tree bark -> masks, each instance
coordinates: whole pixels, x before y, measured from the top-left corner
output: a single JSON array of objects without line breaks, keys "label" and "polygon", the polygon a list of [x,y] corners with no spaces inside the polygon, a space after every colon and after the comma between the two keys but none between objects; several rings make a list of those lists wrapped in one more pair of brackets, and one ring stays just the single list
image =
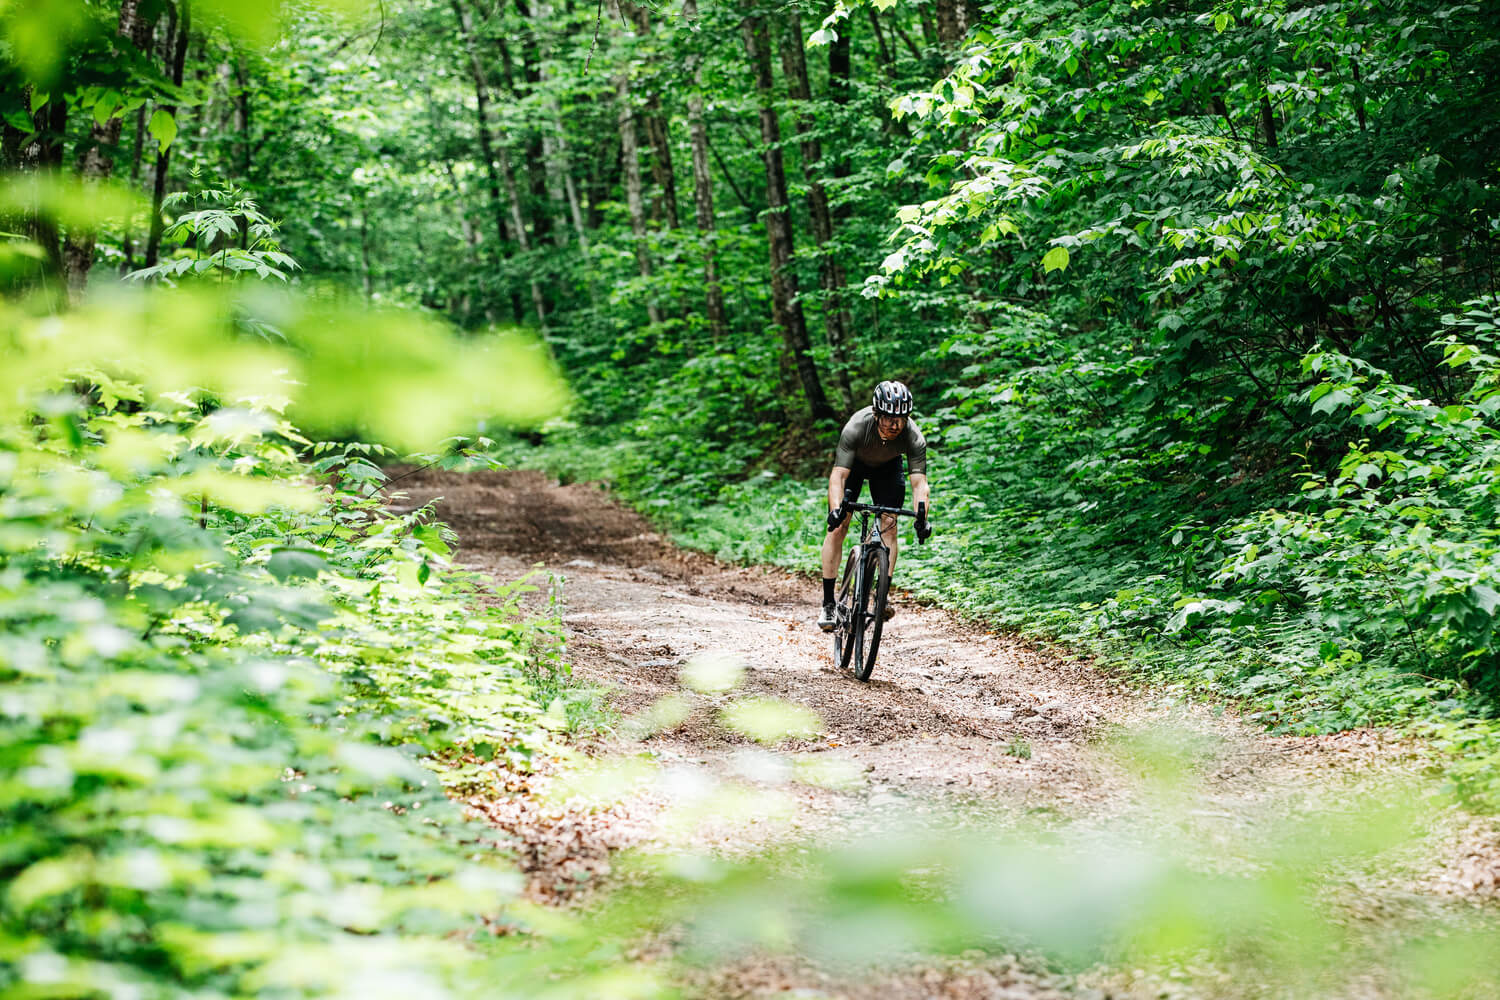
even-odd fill
[{"label": "tree bark", "polygon": [[[630,219],[639,274],[649,284],[653,271],[647,243],[647,231],[636,124],[627,68],[616,77],[618,128],[621,142],[622,162],[628,212]],[[661,323],[661,315],[653,294],[648,287],[646,304],[649,322],[654,326]]]},{"label": "tree bark", "polygon": [[490,125],[488,88],[486,78],[474,45],[471,14],[461,0],[452,0],[451,4],[460,25],[470,66],[470,74],[475,92],[477,109],[476,116],[477,139],[487,175],[489,200],[495,221],[497,240],[501,246],[509,241],[499,173],[494,154],[494,143]]},{"label": "tree bark", "polygon": [[[146,125],[146,104],[142,105],[136,112],[132,143],[131,166],[129,178],[131,188],[135,189],[140,180]],[[123,227],[121,275],[125,275],[134,269],[134,233],[132,216]]]},{"label": "tree bark", "polygon": [[[93,123],[89,137],[77,162],[76,172],[83,183],[88,185],[108,181],[114,166],[113,152],[119,144],[123,122],[122,116],[112,114],[104,124]],[[61,250],[63,270],[70,299],[76,302],[82,295],[93,264],[97,234],[92,227],[74,227],[68,233]],[[122,0],[117,25],[117,34],[140,46],[142,39],[138,14],[138,0]]]},{"label": "tree bark", "polygon": [[[705,310],[712,342],[716,348],[721,345],[727,333],[727,326],[722,289],[718,279],[716,267],[716,225],[706,126],[703,117],[704,104],[701,60],[695,58],[693,66],[693,83],[687,100],[688,124],[692,148],[695,218],[704,260]],[[683,15],[690,22],[696,20],[698,13],[696,0],[684,0]]]},{"label": "tree bark", "polygon": [[797,298],[797,280],[792,265],[794,246],[784,167],[780,149],[781,136],[774,101],[770,48],[766,25],[758,16],[742,21],[744,46],[755,75],[767,189],[768,206],[765,221],[769,245],[773,310],[773,320],[780,328],[787,351],[795,367],[814,420],[819,423],[830,422],[836,419],[824,393],[813,358],[802,307]]},{"label": "tree bark", "polygon": [[876,43],[878,56],[883,71],[888,80],[894,81],[896,77],[896,68],[894,55],[888,45],[880,24],[879,15],[872,5],[866,9]]},{"label": "tree bark", "polygon": [[[828,46],[829,98],[839,110],[841,123],[853,96],[851,54],[851,39],[852,23],[846,22],[837,39]],[[841,142],[832,162],[832,174],[837,179],[843,180],[851,175],[850,161],[844,146]],[[843,223],[850,218],[852,206],[847,202],[834,208],[835,219]]]},{"label": "tree bark", "polygon": [[[547,183],[547,161],[542,132],[532,127],[527,134],[525,165],[532,208],[528,215],[538,245],[548,243],[552,234],[552,221]],[[530,27],[534,16],[524,0],[516,0],[516,7],[523,19],[524,28],[521,49],[521,73],[524,86],[518,86],[511,73],[509,48],[502,37],[499,46],[506,85],[517,102],[538,89],[542,78],[540,44],[537,33]]]},{"label": "tree bark", "polygon": [[[60,94],[31,112],[31,131],[24,131],[6,121],[0,128],[0,169],[35,175],[49,175],[56,177],[60,175],[67,122],[67,105]],[[43,251],[44,262],[39,277],[40,286],[48,296],[59,301],[66,297],[61,240],[55,221],[41,212],[38,204],[18,208],[13,216],[0,217],[0,223],[5,229],[22,233]],[[28,84],[20,93],[23,106],[30,108],[32,89]],[[30,284],[30,275],[19,280],[18,284]]]},{"label": "tree bark", "polygon": [[372,301],[374,289],[370,248],[369,222],[366,193],[361,192],[360,199],[360,212],[359,216],[363,286],[367,301]]},{"label": "tree bark", "polygon": [[[168,9],[168,50],[171,54],[171,72],[174,86],[181,88],[191,32],[191,0],[176,0]],[[155,163],[151,219],[144,261],[145,268],[155,266],[158,261],[164,223],[162,213],[171,156],[171,146],[158,151]],[[178,112],[177,105],[165,105],[161,108],[175,118]]]},{"label": "tree bark", "polygon": [[962,20],[961,6],[959,0],[936,0],[936,24],[938,41],[946,48],[954,45],[963,37],[964,31]]},{"label": "tree bark", "polygon": [[[662,110],[660,91],[654,86],[647,89],[643,99],[644,113],[640,116],[642,128],[651,151],[650,167],[655,188],[651,211],[652,219],[670,231],[680,228],[674,167],[672,161],[668,121]],[[649,10],[631,0],[618,0],[619,10],[633,23],[635,35],[643,38],[649,36],[651,28]]]},{"label": "tree bark", "polygon": [[1263,94],[1260,99],[1259,106],[1262,137],[1266,145],[1272,149],[1277,148],[1278,144],[1274,112],[1268,97]]},{"label": "tree bark", "polygon": [[235,131],[239,138],[235,149],[242,181],[246,182],[250,180],[253,150],[250,133],[251,124],[250,83],[243,58],[237,55],[233,67],[233,77],[237,92],[235,96],[233,114]]},{"label": "tree bark", "polygon": [[[522,213],[519,191],[506,146],[502,143],[497,149],[501,173],[509,200],[512,226],[522,255],[529,256],[531,249],[531,243]],[[547,310],[535,269],[528,261],[529,287],[533,306],[540,329],[546,329]]]},{"label": "tree bark", "polygon": [[814,238],[819,251],[818,259],[823,299],[823,317],[836,382],[846,405],[853,401],[848,376],[849,318],[842,304],[842,291],[846,278],[832,247],[833,230],[828,196],[819,174],[822,152],[815,130],[816,122],[810,106],[811,98],[799,12],[791,6],[786,13],[785,29],[781,39],[782,66],[788,94],[794,104],[796,126],[807,189],[807,202]]},{"label": "tree bark", "polygon": [[[500,193],[504,185],[513,222],[520,221],[514,182],[503,147],[497,147],[490,130],[488,81],[475,44],[472,15],[462,0],[451,0],[461,31],[470,66],[470,72],[476,96],[478,141],[487,172],[489,197],[495,220],[497,240],[496,262],[503,258],[505,244],[511,241],[506,218],[507,211],[506,198]],[[545,325],[545,311],[536,281],[533,277],[530,282],[534,307],[541,325]],[[517,225],[516,241],[524,253],[529,248],[523,225]],[[513,298],[513,314],[518,323],[522,320],[522,312],[518,300]]]}]

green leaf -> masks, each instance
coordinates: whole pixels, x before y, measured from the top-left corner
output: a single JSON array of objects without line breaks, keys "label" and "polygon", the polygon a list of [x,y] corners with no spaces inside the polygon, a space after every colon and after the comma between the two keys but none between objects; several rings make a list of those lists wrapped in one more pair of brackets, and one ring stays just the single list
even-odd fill
[{"label": "green leaf", "polygon": [[18,109],[12,109],[4,113],[4,120],[14,128],[28,135],[34,134],[35,130],[31,116]]},{"label": "green leaf", "polygon": [[1067,269],[1070,258],[1069,252],[1065,247],[1057,246],[1049,250],[1042,258],[1042,264],[1045,272],[1060,271]]},{"label": "green leaf", "polygon": [[178,127],[174,117],[164,109],[159,108],[152,114],[147,126],[149,134],[158,141],[160,148],[164,150],[169,147],[177,135]]},{"label": "green leaf", "polygon": [[274,552],[267,563],[267,570],[279,581],[283,582],[289,579],[315,579],[319,573],[327,569],[327,564],[320,554],[305,549],[285,548]]},{"label": "green leaf", "polygon": [[413,536],[428,550],[444,557],[451,555],[451,548],[442,540],[441,529],[435,524],[422,524],[413,529]]},{"label": "green leaf", "polygon": [[106,90],[100,96],[93,109],[93,115],[95,122],[101,125],[105,124],[121,106],[123,99],[121,94],[115,90]]},{"label": "green leaf", "polygon": [[1487,614],[1494,615],[1500,606],[1500,592],[1486,585],[1476,585],[1470,589],[1474,600]]}]

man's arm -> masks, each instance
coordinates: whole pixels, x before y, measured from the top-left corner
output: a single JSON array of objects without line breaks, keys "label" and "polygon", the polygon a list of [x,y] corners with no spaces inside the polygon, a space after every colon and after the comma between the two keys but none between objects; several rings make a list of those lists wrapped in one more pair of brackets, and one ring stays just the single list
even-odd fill
[{"label": "man's arm", "polygon": [[913,493],[913,505],[928,504],[927,511],[931,516],[931,506],[929,500],[929,486],[927,476],[923,473],[912,473],[910,477]]},{"label": "man's arm", "polygon": [[829,510],[833,511],[839,508],[843,501],[845,485],[852,469],[835,465],[832,469],[830,474],[828,491],[829,505]]}]

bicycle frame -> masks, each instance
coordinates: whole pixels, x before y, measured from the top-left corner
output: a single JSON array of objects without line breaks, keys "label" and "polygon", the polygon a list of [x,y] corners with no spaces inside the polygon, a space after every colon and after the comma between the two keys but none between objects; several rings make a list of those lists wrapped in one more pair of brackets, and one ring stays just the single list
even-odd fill
[{"label": "bicycle frame", "polygon": [[[843,508],[849,515],[860,514],[858,537],[844,572],[844,582],[836,613],[838,617],[834,632],[835,657],[842,669],[853,662],[855,676],[860,680],[869,680],[880,640],[882,618],[889,578],[890,548],[880,530],[885,517],[898,518],[905,515],[919,520],[923,515],[917,511],[855,502],[851,492],[846,493]],[[871,587],[875,587],[875,605],[872,613],[870,606]],[[865,648],[867,630],[869,634],[869,652],[867,658]]]}]

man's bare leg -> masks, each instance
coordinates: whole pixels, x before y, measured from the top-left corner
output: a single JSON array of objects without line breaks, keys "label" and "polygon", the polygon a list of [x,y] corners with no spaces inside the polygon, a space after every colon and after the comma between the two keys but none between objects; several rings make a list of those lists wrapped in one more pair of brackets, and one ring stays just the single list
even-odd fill
[{"label": "man's bare leg", "polygon": [[892,575],[894,574],[899,546],[899,538],[897,518],[893,516],[882,517],[881,534],[890,552],[889,569]]},{"label": "man's bare leg", "polygon": [[847,517],[836,529],[826,534],[822,547],[821,560],[824,593],[823,598],[823,605],[818,624],[823,631],[831,631],[835,627],[834,590],[839,565],[841,561],[843,544],[851,520]]},{"label": "man's bare leg", "polygon": [[821,552],[821,563],[822,575],[825,579],[836,578],[842,558],[843,544],[848,531],[852,515],[846,516],[842,524],[833,531],[826,533]]}]

